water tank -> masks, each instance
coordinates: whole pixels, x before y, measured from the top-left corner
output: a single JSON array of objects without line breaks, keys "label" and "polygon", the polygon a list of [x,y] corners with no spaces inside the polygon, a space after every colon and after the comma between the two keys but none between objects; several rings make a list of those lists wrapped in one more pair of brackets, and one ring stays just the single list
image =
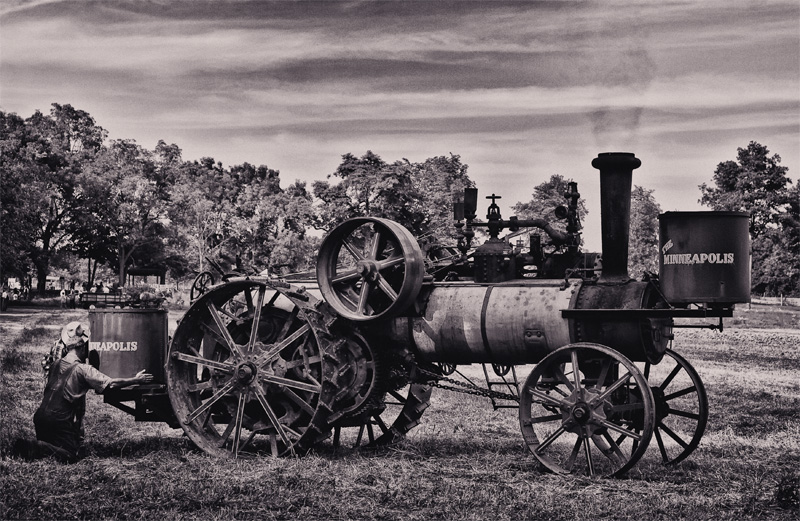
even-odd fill
[{"label": "water tank", "polygon": [[96,309],[89,311],[89,324],[91,335],[89,348],[98,351],[100,362],[99,370],[113,378],[130,378],[143,369],[154,376],[154,383],[165,383],[164,360],[168,338],[168,311],[164,309]]},{"label": "water tank", "polygon": [[742,212],[726,212],[709,211],[705,212],[669,212],[659,215],[659,276],[664,295],[671,304],[707,303],[723,305],[750,301],[751,267],[749,225],[749,214]]}]

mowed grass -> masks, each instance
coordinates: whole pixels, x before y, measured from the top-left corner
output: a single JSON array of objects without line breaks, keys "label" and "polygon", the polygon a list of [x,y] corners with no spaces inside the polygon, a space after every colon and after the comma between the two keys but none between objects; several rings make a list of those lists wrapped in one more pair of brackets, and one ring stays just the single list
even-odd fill
[{"label": "mowed grass", "polygon": [[[326,443],[307,457],[235,461],[214,459],[195,449],[183,434],[162,424],[138,423],[90,393],[86,422],[88,457],[70,466],[47,461],[27,462],[8,456],[9,447],[17,435],[33,436],[32,415],[40,400],[43,383],[39,361],[55,339],[56,327],[86,312],[43,313],[28,318],[22,328],[0,336],[2,370],[0,386],[0,519],[397,519],[422,520],[549,519],[694,519],[799,519],[800,509],[800,329],[776,329],[775,317],[797,324],[798,310],[756,307],[738,310],[723,332],[679,328],[673,348],[697,367],[709,394],[710,420],[699,450],[676,467],[661,466],[655,445],[624,480],[552,475],[542,470],[522,442],[516,409],[492,410],[487,399],[435,389],[430,406],[418,427],[401,443],[380,451],[334,449]],[[477,367],[465,368],[476,375]]]}]

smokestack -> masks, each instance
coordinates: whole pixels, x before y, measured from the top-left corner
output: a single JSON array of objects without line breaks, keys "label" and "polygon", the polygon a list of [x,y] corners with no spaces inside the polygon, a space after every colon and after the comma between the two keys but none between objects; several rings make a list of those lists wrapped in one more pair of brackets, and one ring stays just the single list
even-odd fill
[{"label": "smokestack", "polygon": [[592,162],[592,166],[600,171],[601,211],[602,246],[602,272],[599,282],[627,282],[630,278],[627,271],[629,239],[632,171],[641,165],[641,161],[632,153],[600,153]]}]

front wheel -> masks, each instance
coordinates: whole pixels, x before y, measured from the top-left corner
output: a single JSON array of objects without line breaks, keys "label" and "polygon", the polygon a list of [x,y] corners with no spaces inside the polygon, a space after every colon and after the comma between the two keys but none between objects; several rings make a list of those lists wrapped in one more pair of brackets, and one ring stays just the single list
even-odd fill
[{"label": "front wheel", "polygon": [[608,347],[590,343],[577,343],[562,347],[547,356],[534,368],[521,389],[519,416],[523,438],[534,456],[549,470],[561,474],[577,473],[589,475],[620,476],[632,468],[645,452],[653,432],[655,423],[655,402],[646,379],[633,363],[620,353]]}]

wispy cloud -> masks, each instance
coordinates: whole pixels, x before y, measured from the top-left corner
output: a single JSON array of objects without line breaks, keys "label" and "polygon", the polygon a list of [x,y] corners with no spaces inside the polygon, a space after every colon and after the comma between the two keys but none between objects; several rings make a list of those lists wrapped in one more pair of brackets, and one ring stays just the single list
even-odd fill
[{"label": "wispy cloud", "polygon": [[595,182],[589,161],[598,151],[626,149],[637,153],[653,175],[643,177],[666,208],[697,200],[681,192],[710,177],[717,162],[734,157],[736,148],[757,138],[782,155],[792,174],[800,168],[800,6],[795,1],[739,2],[711,0],[677,2],[500,2],[118,1],[96,2],[7,1],[0,12],[0,109],[26,116],[36,109],[47,111],[51,102],[70,103],[89,112],[116,137],[133,138],[150,147],[160,138],[179,144],[187,157],[212,156],[228,164],[267,163],[289,179],[319,179],[334,169],[342,153],[374,150],[389,159],[460,153],[480,187],[519,195],[554,172]]}]

